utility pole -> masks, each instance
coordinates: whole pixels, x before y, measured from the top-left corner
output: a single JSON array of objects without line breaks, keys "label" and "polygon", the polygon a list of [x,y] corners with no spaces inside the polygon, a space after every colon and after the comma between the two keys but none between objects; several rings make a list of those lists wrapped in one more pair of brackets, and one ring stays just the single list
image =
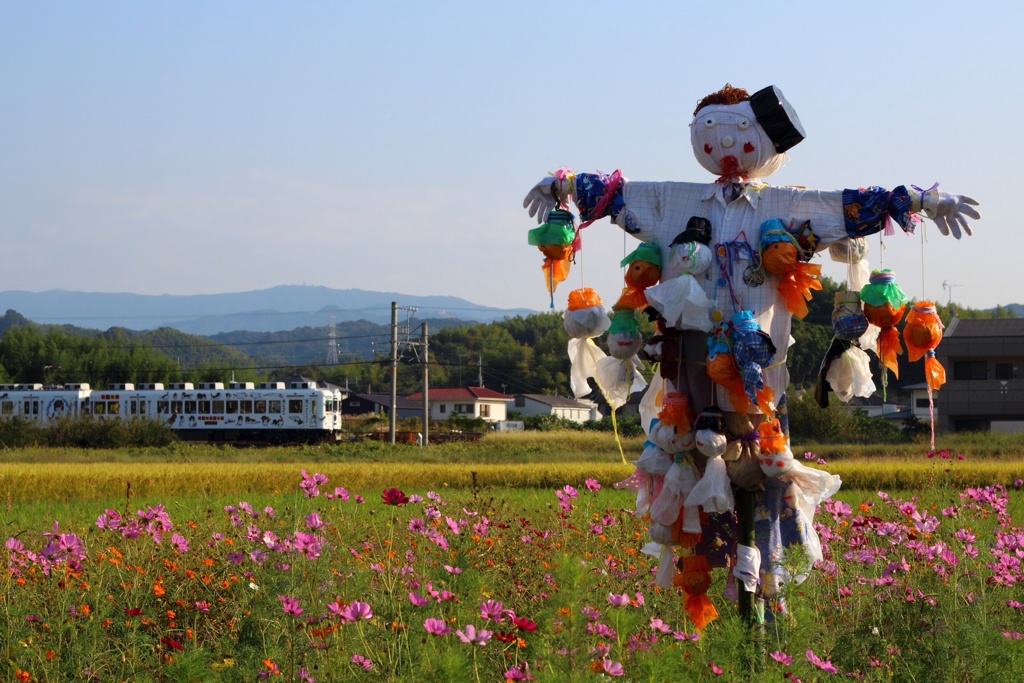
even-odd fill
[{"label": "utility pole", "polygon": [[482,373],[482,357],[478,355],[478,382],[477,387],[483,387],[484,385]]},{"label": "utility pole", "polygon": [[389,424],[389,439],[391,444],[396,444],[397,385],[398,343],[398,307],[397,302],[391,302],[391,374],[390,397]]},{"label": "utility pole", "polygon": [[428,396],[429,384],[428,345],[428,324],[425,320],[422,324],[422,330],[421,341],[423,353],[422,360],[422,383],[423,405],[423,418],[421,447],[425,447],[428,443],[429,425],[429,400]]}]

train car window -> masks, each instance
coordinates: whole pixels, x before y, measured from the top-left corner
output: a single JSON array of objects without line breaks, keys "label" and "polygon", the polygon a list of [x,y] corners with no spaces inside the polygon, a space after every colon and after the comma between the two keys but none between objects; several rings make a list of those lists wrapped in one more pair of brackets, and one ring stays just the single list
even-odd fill
[{"label": "train car window", "polygon": [[267,413],[267,401],[263,399],[258,399],[254,401],[254,412],[258,414]]},{"label": "train car window", "polygon": [[302,399],[288,399],[288,412],[291,414],[298,414],[303,412],[303,403]]},{"label": "train car window", "polygon": [[121,411],[120,410],[120,401],[110,401],[108,405],[108,414],[113,415],[119,415]]},{"label": "train car window", "polygon": [[94,403],[93,410],[94,415],[106,415],[106,403],[102,401],[98,401]]},{"label": "train car window", "polygon": [[197,413],[197,402],[194,400],[188,400],[184,402],[184,412],[191,415]]},{"label": "train car window", "polygon": [[269,401],[269,410],[266,412],[273,414],[278,414],[282,413],[282,401],[278,399]]},{"label": "train car window", "polygon": [[139,414],[143,416],[147,415],[147,408],[148,400],[139,400]]},{"label": "train car window", "polygon": [[251,414],[253,411],[253,401],[250,399],[245,399],[240,402],[240,412],[243,414]]},{"label": "train car window", "polygon": [[177,400],[172,402],[172,414],[181,414],[183,411],[183,401]]},{"label": "train car window", "polygon": [[199,400],[198,403],[198,409],[200,414],[208,414],[212,412],[210,400]]},{"label": "train car window", "polygon": [[7,416],[8,415],[12,415],[14,411],[14,405],[12,401],[2,401],[0,404],[0,414]]},{"label": "train car window", "polygon": [[137,399],[133,399],[129,401],[129,409],[130,415],[134,416],[138,414],[139,408],[139,403]]},{"label": "train car window", "polygon": [[169,402],[165,400],[159,400],[157,403],[157,413],[161,415],[169,414]]},{"label": "train car window", "polygon": [[213,400],[212,403],[212,408],[211,412],[215,414],[224,414],[224,400]]},{"label": "train car window", "polygon": [[226,400],[226,410],[227,414],[237,414],[239,411],[239,401],[234,399]]}]

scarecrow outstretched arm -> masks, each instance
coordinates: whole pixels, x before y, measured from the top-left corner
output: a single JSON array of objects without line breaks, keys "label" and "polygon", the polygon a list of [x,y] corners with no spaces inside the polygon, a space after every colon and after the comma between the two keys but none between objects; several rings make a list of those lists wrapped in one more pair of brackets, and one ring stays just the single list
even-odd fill
[{"label": "scarecrow outstretched arm", "polygon": [[906,232],[913,232],[913,214],[921,213],[934,221],[943,235],[953,234],[958,240],[961,236],[961,228],[968,236],[973,233],[966,218],[980,219],[980,214],[974,207],[979,204],[969,197],[939,192],[937,184],[925,191],[915,187],[908,190],[904,185],[890,191],[879,187],[843,191],[843,209],[847,233],[853,238],[878,232],[884,228],[885,221],[891,218]]}]

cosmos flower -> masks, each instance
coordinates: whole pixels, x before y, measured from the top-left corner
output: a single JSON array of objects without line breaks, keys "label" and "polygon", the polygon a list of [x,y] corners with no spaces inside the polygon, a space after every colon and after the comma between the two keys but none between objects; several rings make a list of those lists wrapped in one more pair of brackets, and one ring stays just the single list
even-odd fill
[{"label": "cosmos flower", "polygon": [[410,502],[408,496],[399,489],[392,487],[382,491],[381,497],[384,503],[388,505],[401,506]]}]

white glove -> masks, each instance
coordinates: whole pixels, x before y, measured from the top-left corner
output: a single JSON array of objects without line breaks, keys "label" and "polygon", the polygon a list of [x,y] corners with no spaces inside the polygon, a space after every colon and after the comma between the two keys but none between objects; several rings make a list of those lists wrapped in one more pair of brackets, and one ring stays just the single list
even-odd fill
[{"label": "white glove", "polygon": [[544,223],[548,220],[550,212],[558,206],[558,201],[554,198],[557,191],[556,180],[552,175],[544,178],[533,187],[524,199],[523,206],[528,209],[529,216],[536,216],[538,224]]},{"label": "white glove", "polygon": [[973,234],[965,216],[977,220],[981,218],[980,213],[972,207],[979,206],[978,202],[967,196],[938,192],[929,191],[924,193],[922,199],[922,213],[935,222],[941,234],[945,236],[951,232],[956,239],[961,239],[961,227],[968,236]]}]

